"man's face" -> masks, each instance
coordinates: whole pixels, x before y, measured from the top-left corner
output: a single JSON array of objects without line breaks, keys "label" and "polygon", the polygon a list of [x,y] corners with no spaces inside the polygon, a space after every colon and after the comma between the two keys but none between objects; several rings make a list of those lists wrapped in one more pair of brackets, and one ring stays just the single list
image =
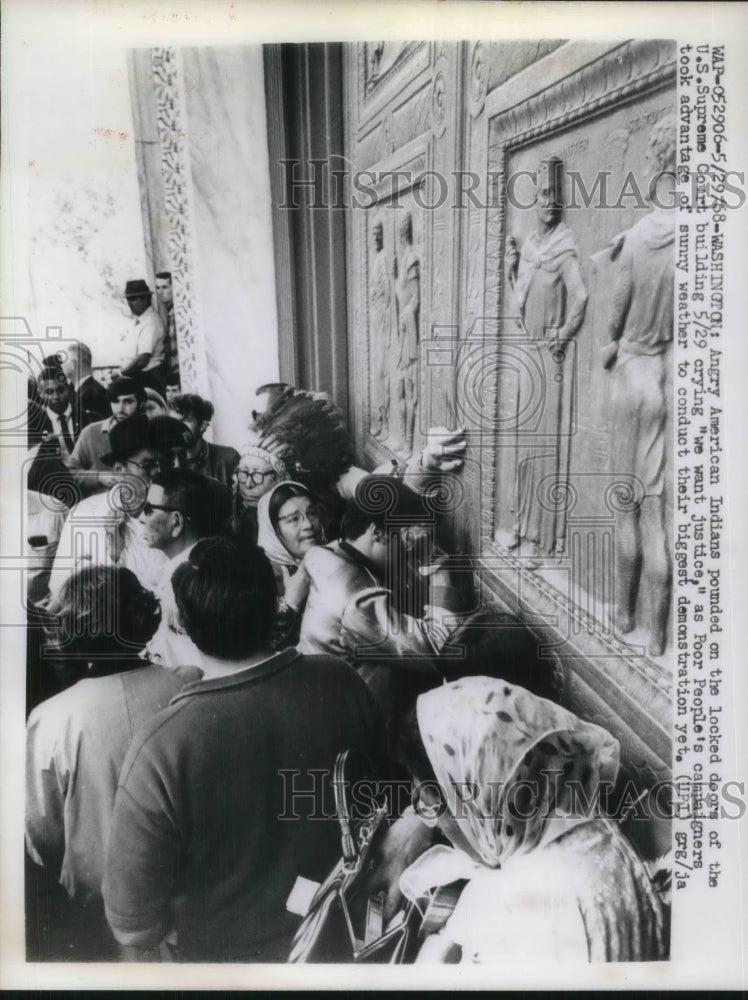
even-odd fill
[{"label": "man's face", "polygon": [[116,401],[111,403],[112,414],[117,422],[121,422],[138,412],[139,408],[139,402],[134,394],[119,396]]},{"label": "man's face", "polygon": [[127,507],[133,509],[137,509],[145,503],[150,485],[153,479],[161,469],[162,461],[155,449],[147,448],[141,448],[126,458],[115,461],[113,468],[124,484],[123,495],[126,491]]},{"label": "man's face", "polygon": [[55,378],[40,379],[38,385],[40,395],[43,405],[56,414],[64,413],[70,401],[70,387],[63,373]]},{"label": "man's face", "polygon": [[158,297],[163,304],[168,306],[173,304],[173,289],[171,279],[159,278],[155,278],[155,290]]},{"label": "man's face", "polygon": [[168,451],[163,457],[162,469],[166,470],[179,469],[187,469],[189,466],[189,461],[188,450],[186,446],[170,447]]},{"label": "man's face", "polygon": [[150,297],[136,297],[127,299],[131,311],[137,318],[141,315],[150,307],[151,303]]},{"label": "man's face", "polygon": [[193,443],[196,444],[201,440],[205,430],[207,429],[208,423],[200,421],[195,416],[180,416],[179,418],[185,426],[189,429],[192,436]]},{"label": "man's face", "polygon": [[162,487],[152,483],[149,488],[145,505],[140,514],[139,519],[143,526],[143,538],[148,546],[160,550],[165,550],[179,533],[181,518],[171,507],[166,498]]},{"label": "man's face", "polygon": [[181,390],[179,384],[172,385],[167,385],[165,391],[165,398],[168,405],[170,406],[175,396],[179,394]]}]

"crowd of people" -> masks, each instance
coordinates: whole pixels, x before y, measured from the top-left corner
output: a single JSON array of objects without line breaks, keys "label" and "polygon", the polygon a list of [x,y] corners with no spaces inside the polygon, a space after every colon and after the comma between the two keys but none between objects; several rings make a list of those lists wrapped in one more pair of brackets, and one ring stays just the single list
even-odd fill
[{"label": "crowd of people", "polygon": [[[322,883],[341,855],[340,829],[331,809],[333,765],[340,751],[358,752],[376,774],[413,784],[413,804],[392,819],[373,880],[383,890],[388,920],[402,899],[421,901],[448,882],[463,888],[443,926],[422,933],[421,961],[510,961],[537,948],[558,960],[654,960],[667,956],[667,904],[617,823],[597,813],[574,815],[568,791],[575,782],[589,795],[619,774],[618,744],[607,732],[561,708],[559,674],[521,621],[476,610],[470,575],[454,560],[436,498],[442,478],[459,474],[465,444],[462,432],[434,432],[410,463],[368,473],[355,467],[343,415],[326,397],[280,383],[259,387],[244,445],[238,450],[204,439],[214,413],[210,400],[179,390],[171,311],[162,323],[144,281],[126,286],[138,330],[137,348],[105,389],[94,377],[86,345],[46,359],[29,397],[27,753],[26,759],[27,947],[28,959],[286,962],[304,910],[289,903],[303,885]],[[532,808],[517,809],[511,790],[534,784]],[[170,298],[169,275],[157,275],[158,296]],[[460,789],[480,808],[464,810]]]}]

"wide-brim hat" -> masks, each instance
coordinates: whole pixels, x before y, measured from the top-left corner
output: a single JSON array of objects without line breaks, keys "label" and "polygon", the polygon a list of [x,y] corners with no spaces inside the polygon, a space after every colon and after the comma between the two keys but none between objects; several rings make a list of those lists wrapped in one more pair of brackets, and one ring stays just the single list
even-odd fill
[{"label": "wide-brim hat", "polygon": [[127,281],[124,295],[127,299],[132,298],[148,297],[153,294],[147,283],[143,278]]},{"label": "wide-brim hat", "polygon": [[115,461],[122,460],[142,449],[148,448],[163,454],[174,448],[183,448],[191,446],[192,438],[190,431],[182,421],[166,416],[159,416],[150,420],[143,414],[136,414],[115,425],[111,430],[109,435],[110,451],[102,457],[101,462],[107,466],[112,466]]}]

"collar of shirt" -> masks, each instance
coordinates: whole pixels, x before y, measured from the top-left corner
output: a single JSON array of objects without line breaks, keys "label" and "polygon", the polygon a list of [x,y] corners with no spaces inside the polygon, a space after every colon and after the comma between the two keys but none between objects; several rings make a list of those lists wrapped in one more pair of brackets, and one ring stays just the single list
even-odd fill
[{"label": "collar of shirt", "polygon": [[138,326],[142,324],[142,322],[150,320],[152,315],[154,314],[154,310],[152,306],[150,306],[139,316],[134,316],[134,325]]},{"label": "collar of shirt", "polygon": [[238,667],[234,673],[211,679],[196,681],[186,685],[179,693],[172,698],[170,705],[177,703],[181,699],[196,695],[228,689],[254,682],[262,678],[280,671],[295,662],[302,655],[294,648],[288,648],[248,667]]},{"label": "collar of shirt", "polygon": [[69,404],[65,412],[61,415],[56,413],[49,408],[47,408],[47,413],[52,422],[53,426],[60,430],[61,426],[59,417],[64,416],[70,433],[72,433],[72,425],[73,415],[72,406]]},{"label": "collar of shirt", "polygon": [[93,377],[91,374],[80,377],[77,381],[74,386],[76,393],[80,390],[81,386],[89,379]]}]

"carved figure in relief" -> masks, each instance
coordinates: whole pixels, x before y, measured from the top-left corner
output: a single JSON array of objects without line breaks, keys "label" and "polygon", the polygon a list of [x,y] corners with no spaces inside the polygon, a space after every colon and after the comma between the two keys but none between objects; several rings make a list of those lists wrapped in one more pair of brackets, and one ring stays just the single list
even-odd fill
[{"label": "carved figure in relief", "polygon": [[403,442],[396,441],[392,447],[404,458],[412,456],[417,399],[417,367],[419,336],[420,290],[420,262],[413,246],[413,230],[412,217],[409,212],[404,215],[399,231],[400,245],[400,257],[394,260],[395,293],[397,306],[397,336],[394,354],[395,368],[394,380],[395,396],[399,411]]},{"label": "carved figure in relief", "polygon": [[384,235],[382,221],[377,221],[373,227],[374,254],[370,282],[370,317],[371,413],[371,435],[384,441],[389,435],[390,390],[388,364],[391,354],[394,302],[391,273],[387,255],[384,249]]},{"label": "carved figure in relief", "polygon": [[619,268],[608,321],[610,341],[603,349],[603,365],[610,371],[611,407],[611,472],[635,477],[636,502],[616,514],[616,579],[617,629],[624,634],[634,630],[640,579],[649,584],[649,653],[655,657],[664,653],[670,594],[671,572],[665,523],[666,368],[673,331],[676,123],[670,116],[657,123],[650,134],[645,180],[652,210],[629,230],[614,239],[612,254]]},{"label": "carved figure in relief", "polygon": [[561,446],[570,433],[570,410],[568,402],[564,405],[565,349],[583,322],[588,297],[581,272],[575,236],[561,219],[561,161],[554,157],[543,161],[538,169],[535,206],[536,226],[524,242],[520,253],[514,236],[507,237],[506,266],[509,281],[527,338],[527,358],[520,384],[517,411],[520,423],[534,398],[539,399],[537,417],[531,430],[538,440],[518,448],[517,506],[513,547],[518,548],[538,566],[540,556],[561,556],[565,550],[566,516],[563,499],[568,478],[568,453]]}]

